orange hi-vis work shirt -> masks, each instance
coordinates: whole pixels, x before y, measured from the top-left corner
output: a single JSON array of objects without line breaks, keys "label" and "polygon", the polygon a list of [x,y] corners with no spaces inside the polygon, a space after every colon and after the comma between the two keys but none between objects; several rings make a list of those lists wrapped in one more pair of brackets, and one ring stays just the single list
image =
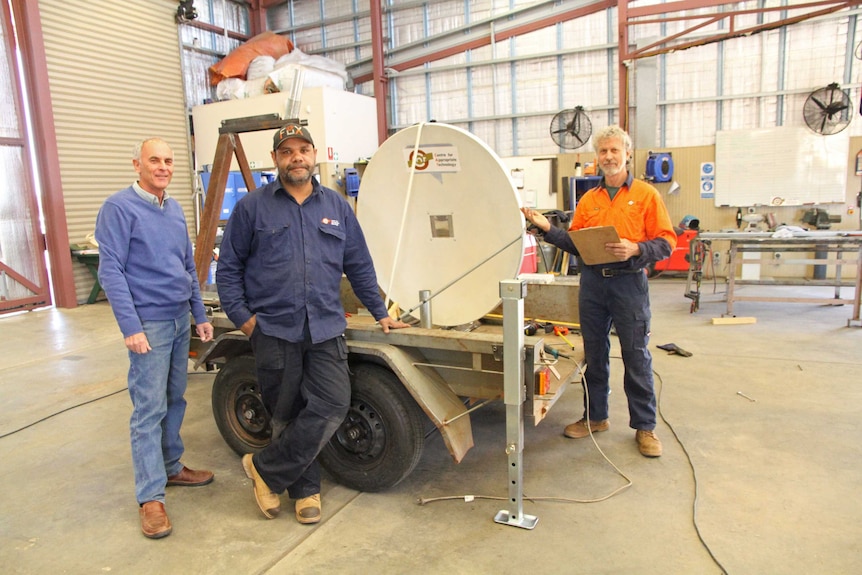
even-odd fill
[{"label": "orange hi-vis work shirt", "polygon": [[612,201],[602,179],[601,184],[583,195],[577,204],[570,230],[576,230],[588,227],[605,226],[614,226],[621,239],[627,239],[633,242],[642,243],[661,238],[668,242],[671,251],[676,247],[676,235],[665,205],[658,191],[648,183],[634,179],[630,174]]}]

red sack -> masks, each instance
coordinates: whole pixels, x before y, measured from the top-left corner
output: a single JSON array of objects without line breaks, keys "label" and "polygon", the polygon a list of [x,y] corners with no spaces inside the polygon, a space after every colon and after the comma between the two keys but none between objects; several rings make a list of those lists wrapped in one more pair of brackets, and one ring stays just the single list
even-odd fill
[{"label": "red sack", "polygon": [[291,52],[294,47],[291,41],[287,38],[270,31],[266,31],[252,38],[235,49],[219,62],[209,68],[210,81],[212,85],[216,85],[226,78],[232,78],[236,77],[244,79],[249,65],[254,58],[263,55],[267,55],[277,59],[283,55]]}]

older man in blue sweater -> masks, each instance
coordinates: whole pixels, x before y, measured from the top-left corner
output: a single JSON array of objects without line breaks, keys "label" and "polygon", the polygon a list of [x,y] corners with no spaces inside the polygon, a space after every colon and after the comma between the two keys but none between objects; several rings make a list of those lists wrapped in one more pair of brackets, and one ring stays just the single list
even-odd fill
[{"label": "older man in blue sweater", "polygon": [[182,207],[165,191],[173,175],[173,152],[165,141],[153,137],[136,145],[132,165],[140,178],[130,186],[109,197],[99,211],[95,234],[100,250],[99,280],[108,298],[129,352],[128,390],[134,407],[130,423],[132,458],[142,531],[148,538],[160,538],[171,534],[172,527],[164,507],[166,485],[191,486],[206,485],[213,480],[213,472],[188,469],[180,461],[184,448],[180,434],[186,403],[184,397],[187,381],[190,329],[189,312],[195,317],[197,333],[204,342],[212,339],[213,329],[206,316],[197,282],[192,248]]}]

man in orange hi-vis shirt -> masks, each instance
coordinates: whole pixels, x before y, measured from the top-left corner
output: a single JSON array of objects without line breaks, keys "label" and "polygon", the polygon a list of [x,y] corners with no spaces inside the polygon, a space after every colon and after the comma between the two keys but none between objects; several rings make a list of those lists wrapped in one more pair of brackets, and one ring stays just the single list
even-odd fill
[{"label": "man in orange hi-vis shirt", "polygon": [[[656,433],[656,400],[652,370],[652,358],[648,348],[651,316],[647,278],[644,268],[649,264],[669,257],[676,244],[676,236],[665,206],[658,192],[653,186],[633,178],[627,167],[632,155],[632,140],[620,126],[607,126],[594,136],[593,141],[603,178],[597,187],[585,193],[577,204],[570,230],[599,226],[614,226],[621,242],[605,244],[605,250],[621,261],[607,264],[580,265],[579,315],[587,368],[585,376],[587,387],[584,418],[566,427],[564,433],[569,438],[581,438],[609,428],[609,380],[610,330],[613,323],[619,339],[624,366],[624,389],[628,400],[630,427],[636,430],[635,436],[641,455],[658,458],[663,450]],[[521,208],[525,218],[543,231],[545,241],[578,256],[573,240],[564,230],[552,226],[545,216],[529,208]]]}]

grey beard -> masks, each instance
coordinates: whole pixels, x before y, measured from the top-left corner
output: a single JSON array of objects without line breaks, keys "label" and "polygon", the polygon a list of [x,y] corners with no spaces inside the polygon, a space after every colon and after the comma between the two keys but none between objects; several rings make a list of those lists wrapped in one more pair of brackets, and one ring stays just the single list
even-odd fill
[{"label": "grey beard", "polygon": [[280,171],[279,176],[282,181],[288,184],[293,185],[300,185],[308,183],[312,177],[312,169],[307,170],[307,175],[303,177],[298,177],[291,175],[290,168],[286,169],[288,170]]},{"label": "grey beard", "polygon": [[611,169],[608,169],[602,168],[604,174],[612,177],[618,174],[622,171],[623,167],[618,165]]}]

